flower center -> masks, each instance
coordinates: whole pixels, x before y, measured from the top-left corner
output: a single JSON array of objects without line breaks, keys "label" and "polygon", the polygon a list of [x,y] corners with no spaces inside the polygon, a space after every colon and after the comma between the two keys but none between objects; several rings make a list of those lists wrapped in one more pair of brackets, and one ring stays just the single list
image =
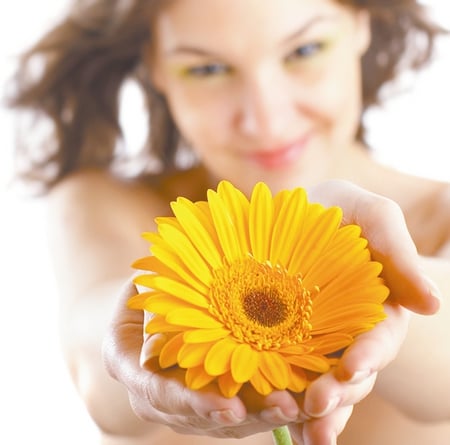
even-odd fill
[{"label": "flower center", "polygon": [[276,349],[283,346],[301,343],[311,337],[312,296],[318,289],[311,291],[304,289],[300,275],[288,275],[287,271],[279,266],[273,266],[268,262],[263,264],[256,261],[252,256],[231,263],[216,271],[210,287],[210,296],[211,300],[210,311],[216,317],[229,329],[237,340],[251,344],[258,349]]},{"label": "flower center", "polygon": [[243,296],[242,303],[243,309],[247,317],[263,326],[271,327],[280,324],[286,317],[287,306],[278,295],[278,290],[271,288],[266,289],[258,289],[252,290]]}]

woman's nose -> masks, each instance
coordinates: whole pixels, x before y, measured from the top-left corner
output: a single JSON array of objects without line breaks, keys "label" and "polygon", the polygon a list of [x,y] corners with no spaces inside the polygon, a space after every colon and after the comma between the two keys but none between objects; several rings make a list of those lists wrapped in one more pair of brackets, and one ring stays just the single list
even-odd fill
[{"label": "woman's nose", "polygon": [[247,136],[260,138],[269,141],[275,141],[287,138],[286,132],[292,122],[295,115],[295,100],[292,94],[293,90],[288,84],[289,80],[274,74],[267,73],[251,79],[247,81],[239,98],[239,103],[237,115],[237,121],[240,132]]}]

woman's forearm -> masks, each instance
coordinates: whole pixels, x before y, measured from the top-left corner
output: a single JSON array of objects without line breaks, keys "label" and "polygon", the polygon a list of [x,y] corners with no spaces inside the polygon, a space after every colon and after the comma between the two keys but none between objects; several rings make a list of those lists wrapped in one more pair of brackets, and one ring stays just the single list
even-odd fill
[{"label": "woman's forearm", "polygon": [[77,389],[84,403],[92,418],[102,432],[109,435],[126,436],[137,436],[150,434],[158,426],[138,419],[130,407],[128,395],[126,389],[109,375],[105,369],[101,352],[103,338],[110,320],[113,306],[112,301],[120,285],[115,283],[99,286],[77,299],[61,305],[61,328],[63,352],[71,375]]},{"label": "woman's forearm", "polygon": [[417,420],[427,422],[437,422],[450,420],[450,379],[448,371],[450,367],[450,260],[443,258],[422,258],[424,271],[436,285],[442,296],[440,310],[435,314],[430,316],[412,315],[407,337],[399,354],[392,364],[380,373],[376,389],[382,396],[390,401],[409,416]]}]

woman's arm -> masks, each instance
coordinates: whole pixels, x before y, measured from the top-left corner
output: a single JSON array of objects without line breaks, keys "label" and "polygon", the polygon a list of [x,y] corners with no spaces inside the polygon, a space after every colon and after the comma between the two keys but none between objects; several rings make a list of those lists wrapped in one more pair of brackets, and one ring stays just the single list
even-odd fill
[{"label": "woman's arm", "polygon": [[[51,192],[48,200],[49,214],[49,240],[59,289],[61,341],[67,365],[76,387],[93,419],[102,431],[109,434],[138,436],[156,427],[137,418],[130,406],[127,390],[106,372],[101,353],[102,342],[110,322],[120,288],[132,273],[131,264],[134,259],[147,253],[147,244],[139,238],[141,232],[150,228],[153,222],[149,210],[154,204],[156,212],[163,212],[161,206],[139,186],[121,184],[104,173],[91,171],[78,173],[64,181]],[[144,208],[143,203],[150,205]]]},{"label": "woman's arm", "polygon": [[421,263],[422,268],[440,290],[442,298],[439,312],[430,317],[426,317],[416,314],[412,314],[407,337],[394,362],[380,374],[376,387],[376,391],[407,414],[416,420],[434,422],[445,421],[450,422],[450,259],[440,257],[428,258],[423,257]]}]

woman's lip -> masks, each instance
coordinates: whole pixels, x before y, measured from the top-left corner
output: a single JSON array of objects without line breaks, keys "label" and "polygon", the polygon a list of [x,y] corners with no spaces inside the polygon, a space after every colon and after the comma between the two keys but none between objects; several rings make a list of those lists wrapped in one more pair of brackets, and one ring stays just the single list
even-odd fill
[{"label": "woman's lip", "polygon": [[253,152],[250,156],[251,159],[265,168],[273,169],[287,166],[294,162],[305,149],[307,141],[307,136],[290,144],[280,146],[268,149],[263,149]]}]

